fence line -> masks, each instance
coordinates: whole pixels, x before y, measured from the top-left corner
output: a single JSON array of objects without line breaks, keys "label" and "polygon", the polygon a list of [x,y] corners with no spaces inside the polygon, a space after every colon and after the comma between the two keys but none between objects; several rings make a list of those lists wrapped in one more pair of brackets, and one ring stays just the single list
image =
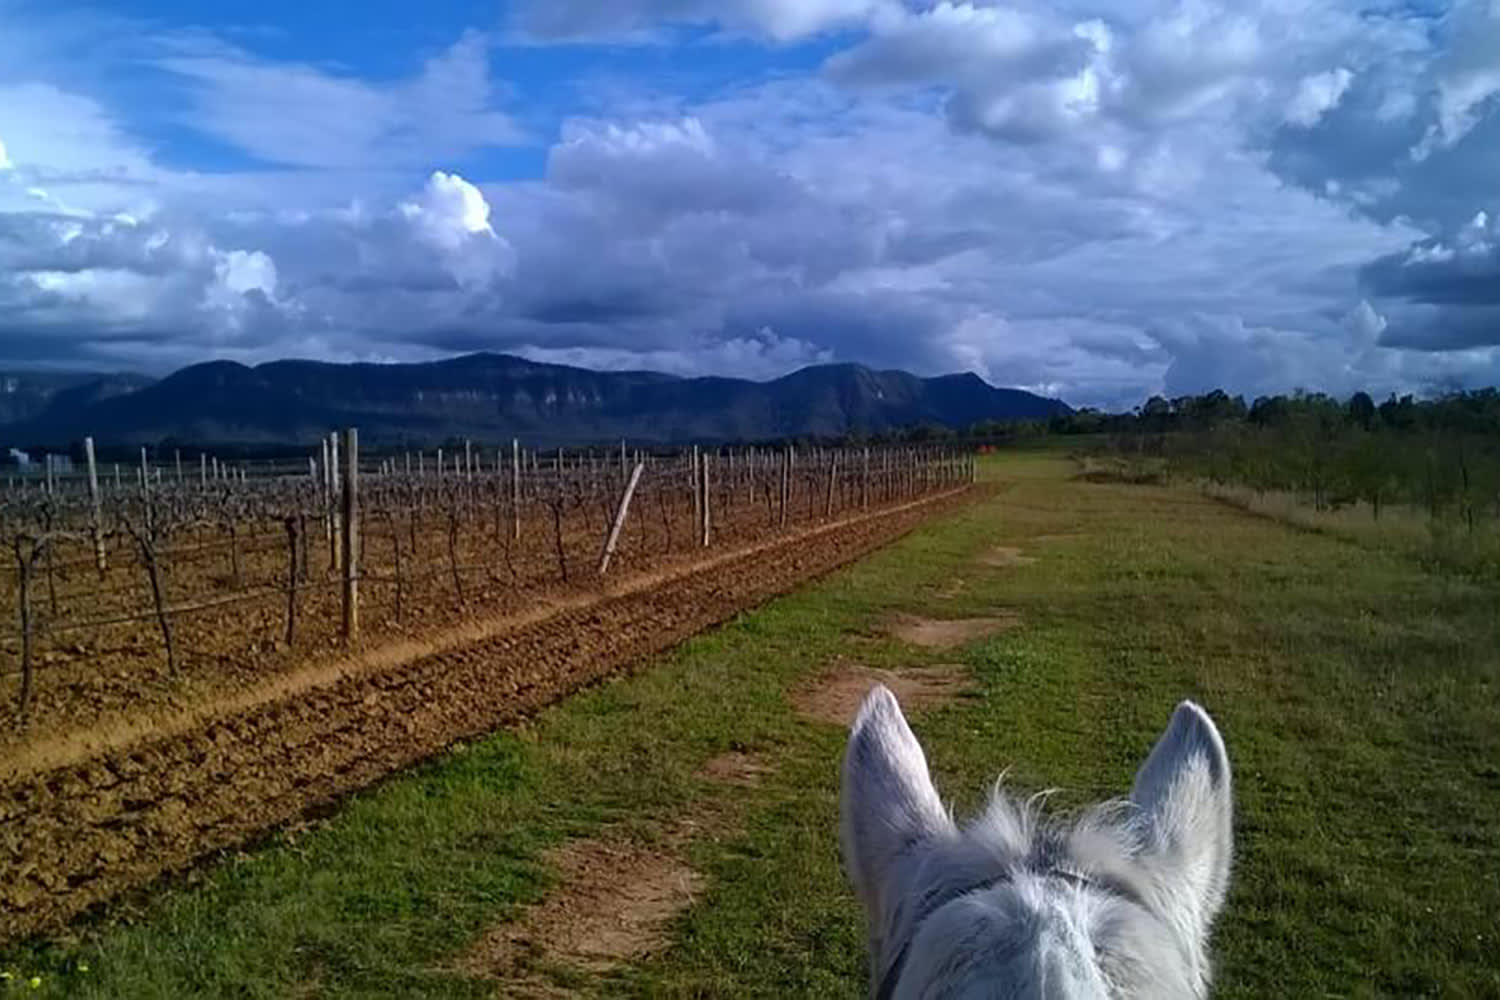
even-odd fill
[{"label": "fence line", "polygon": [[[448,576],[460,603],[465,600],[463,576],[483,570],[495,581],[508,571],[514,590],[556,580],[573,584],[585,568],[602,577],[619,552],[668,555],[783,531],[793,525],[831,520],[842,511],[868,511],[973,481],[972,455],[942,447],[838,448],[710,448],[632,453],[625,441],[615,450],[538,453],[512,438],[509,449],[464,443],[462,449],[362,455],[355,429],[324,437],[306,460],[263,466],[264,475],[200,452],[197,477],[184,475],[181,452],[173,452],[169,475],[142,449],[135,476],[101,484],[92,437],[84,440],[86,471],[72,478],[50,473],[44,484],[0,493],[0,535],[9,541],[13,559],[0,584],[17,610],[15,631],[0,631],[0,642],[19,640],[22,721],[30,699],[37,641],[57,635],[153,622],[159,626],[170,672],[176,670],[172,621],[185,616],[283,598],[285,642],[296,642],[299,595],[337,589],[340,635],[350,642],[360,635],[361,583],[393,588],[398,620],[412,588]],[[136,598],[148,588],[152,606],[76,619],[60,614],[60,608],[85,609]],[[229,592],[186,603],[169,601],[169,588],[219,589],[227,576]],[[316,534],[328,550],[327,578],[312,580],[311,551]],[[227,573],[216,576],[209,560],[228,557]],[[478,549],[486,561],[459,558]]]}]

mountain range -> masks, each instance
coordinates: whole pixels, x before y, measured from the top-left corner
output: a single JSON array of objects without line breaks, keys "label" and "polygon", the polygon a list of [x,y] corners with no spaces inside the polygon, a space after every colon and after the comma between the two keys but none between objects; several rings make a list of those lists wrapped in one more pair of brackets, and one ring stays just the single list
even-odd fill
[{"label": "mountain range", "polygon": [[91,435],[103,445],[161,443],[265,445],[310,442],[331,428],[353,426],[373,445],[423,445],[459,437],[494,439],[516,436],[538,445],[586,444],[620,439],[663,444],[687,441],[745,441],[882,431],[924,423],[960,427],[984,420],[1036,419],[1071,411],[1064,402],[1019,390],[993,387],[973,373],[923,378],[899,371],[878,371],[852,364],[813,366],[767,382],[718,377],[687,378],[647,371],[608,372],[537,362],[502,354],[481,353],[426,363],[394,364],[275,361],[251,367],[225,360],[192,365],[156,381],[133,375],[0,374],[0,445],[57,446]]}]

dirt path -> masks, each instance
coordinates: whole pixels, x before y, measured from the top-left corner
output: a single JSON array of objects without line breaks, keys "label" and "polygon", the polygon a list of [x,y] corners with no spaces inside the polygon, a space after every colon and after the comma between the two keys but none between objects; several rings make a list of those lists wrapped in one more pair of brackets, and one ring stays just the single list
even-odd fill
[{"label": "dirt path", "polygon": [[[546,857],[557,882],[542,900],[480,934],[459,956],[453,967],[467,976],[496,981],[505,997],[570,998],[608,994],[606,976],[672,946],[672,923],[711,889],[708,877],[688,864],[689,845],[704,838],[734,838],[742,829],[750,802],[742,794],[731,798],[707,797],[688,805],[649,842],[627,838],[608,828],[595,836],[567,842]],[[839,660],[787,693],[798,714],[811,721],[846,728],[873,684],[884,683],[896,693],[907,713],[917,716],[970,694],[975,688],[969,670],[959,665],[933,666],[892,671],[874,669]],[[776,757],[734,749],[706,761],[697,773],[704,781],[741,790],[754,789],[778,770]]]},{"label": "dirt path", "polygon": [[250,696],[140,732],[103,733],[97,746],[58,748],[54,764],[36,756],[29,771],[0,781],[0,939],[53,928],[84,908],[234,844],[439,751],[453,741],[491,731],[758,603],[886,544],[937,512],[964,501],[969,491],[960,491],[727,553],[685,568],[639,577],[592,597],[562,602],[501,623],[478,623],[441,648],[399,647],[282,679]]}]

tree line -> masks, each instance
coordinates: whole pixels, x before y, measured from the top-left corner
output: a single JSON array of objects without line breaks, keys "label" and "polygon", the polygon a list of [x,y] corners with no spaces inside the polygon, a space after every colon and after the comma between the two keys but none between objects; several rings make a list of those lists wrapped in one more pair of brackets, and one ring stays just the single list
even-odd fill
[{"label": "tree line", "polygon": [[1294,493],[1318,511],[1364,503],[1376,521],[1393,504],[1425,511],[1437,527],[1468,531],[1500,522],[1500,391],[1491,388],[1424,399],[1394,395],[1379,403],[1362,391],[1342,400],[1326,394],[1301,392],[1256,398],[1252,403],[1220,391],[1171,399],[1154,397],[1130,413],[1108,414],[1086,410],[1055,418],[1033,432],[1068,435],[1095,435],[1094,446],[1115,455],[1147,457],[1163,463],[1170,473],[1266,492]]}]

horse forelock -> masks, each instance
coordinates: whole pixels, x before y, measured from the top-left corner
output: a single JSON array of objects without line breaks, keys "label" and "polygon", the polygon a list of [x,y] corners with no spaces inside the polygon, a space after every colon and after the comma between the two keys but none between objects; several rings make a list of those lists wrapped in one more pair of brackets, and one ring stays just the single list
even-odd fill
[{"label": "horse forelock", "polygon": [[894,865],[891,903],[880,928],[875,974],[902,983],[891,995],[964,997],[966,981],[985,991],[1008,981],[1014,997],[1195,997],[1203,995],[1208,980],[1200,944],[1182,933],[1161,879],[1143,855],[1144,836],[1134,805],[1120,800],[1097,805],[1070,819],[1047,815],[1044,794],[1019,801],[997,784],[985,809],[973,821],[950,835],[912,846]]}]

